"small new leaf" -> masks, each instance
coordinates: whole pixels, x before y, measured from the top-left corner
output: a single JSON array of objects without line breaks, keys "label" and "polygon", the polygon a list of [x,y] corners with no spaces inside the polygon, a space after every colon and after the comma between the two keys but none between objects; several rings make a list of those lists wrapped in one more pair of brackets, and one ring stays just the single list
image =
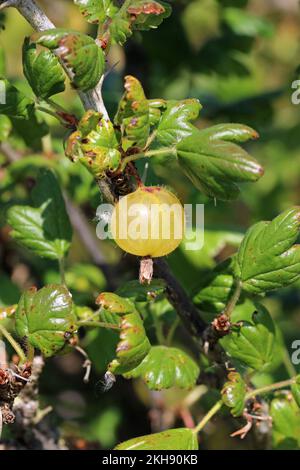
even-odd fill
[{"label": "small new leaf", "polygon": [[26,95],[17,88],[11,84],[8,80],[1,78],[1,81],[4,87],[5,91],[5,103],[0,102],[0,113],[13,118],[20,119],[28,119],[33,110],[34,106],[34,101],[26,96]]},{"label": "small new leaf", "polygon": [[72,298],[67,288],[61,285],[48,285],[38,291],[33,288],[24,292],[20,300],[15,314],[16,326],[16,331],[19,337],[27,341],[34,347],[40,350],[44,356],[49,357],[57,353],[62,350],[66,343],[66,338],[75,333],[76,325],[76,319],[73,311]]},{"label": "small new leaf", "polygon": [[245,182],[256,182],[263,174],[263,168],[243,148],[236,144],[236,142],[245,142],[250,139],[257,138],[258,134],[251,128],[237,124],[224,124],[200,131],[196,129],[191,135],[180,142],[177,146],[177,150],[178,162],[182,170],[194,185],[198,189],[208,196],[217,198],[223,200],[235,199],[239,193],[239,189],[236,183]]},{"label": "small new leaf", "polygon": [[245,403],[246,389],[246,385],[242,378],[240,374],[236,372],[230,372],[228,376],[228,382],[225,383],[221,392],[222,396],[222,400],[225,405],[231,408],[231,414],[235,417],[241,416],[243,413]]},{"label": "small new leaf", "polygon": [[51,50],[55,50],[65,67],[71,70],[73,74],[72,82],[74,87],[79,89],[85,92],[95,87],[99,81],[104,71],[104,55],[102,50],[95,42],[92,38],[82,33],[58,28],[45,31],[34,35],[36,42]]},{"label": "small new leaf", "polygon": [[114,450],[198,450],[198,444],[197,435],[191,429],[185,428],[180,428],[176,429],[170,429],[170,430],[139,437],[126,441],[116,446]]},{"label": "small new leaf", "polygon": [[295,207],[287,210],[278,216],[271,222],[260,222],[251,227],[247,232],[242,242],[237,255],[234,270],[236,275],[242,282],[242,286],[245,291],[256,294],[260,294],[268,291],[286,286],[296,281],[300,276],[300,246],[294,244],[299,234],[300,226],[300,207]]},{"label": "small new leaf", "polygon": [[30,40],[26,37],[23,47],[23,66],[24,74],[28,81],[33,91],[38,98],[46,99],[60,92],[64,91],[65,87],[64,83],[65,77],[63,70],[56,56],[50,51],[42,51],[38,54],[34,43],[30,44]]},{"label": "small new leaf", "polygon": [[66,212],[65,205],[57,179],[51,171],[45,171],[38,179],[37,183],[32,193],[33,206],[14,206],[10,207],[7,213],[7,222],[12,228],[11,236],[39,256],[51,259],[61,259],[65,256],[69,249],[72,236],[72,231],[68,216]]},{"label": "small new leaf", "polygon": [[256,305],[257,310],[253,315],[252,322],[243,321],[241,326],[233,327],[230,334],[221,339],[220,343],[225,349],[229,356],[240,361],[245,365],[256,370],[265,370],[272,364],[275,341],[275,329],[273,321],[268,312],[263,305]]},{"label": "small new leaf", "polygon": [[150,390],[158,390],[167,389],[173,387],[177,387],[185,389],[189,389],[194,386],[199,375],[200,370],[196,363],[184,352],[180,349],[163,346],[153,346],[147,355],[138,367],[125,374],[125,378],[136,378],[141,377]]},{"label": "small new leaf", "polygon": [[121,154],[118,148],[119,145],[115,133],[113,125],[109,120],[104,119],[100,113],[90,110],[85,113],[78,125],[78,129],[69,136],[66,147],[66,155],[72,161],[80,161],[96,178],[100,178],[104,176],[107,171],[115,171],[119,166],[121,159]]},{"label": "small new leaf", "polygon": [[114,0],[74,0],[74,4],[78,6],[80,11],[89,23],[103,23],[107,18],[111,18],[118,12],[118,8],[115,4]]},{"label": "small new leaf", "polygon": [[115,117],[115,124],[121,126],[122,138],[122,145],[124,150],[126,150],[130,147],[135,146],[143,148],[146,143],[149,136],[150,126],[149,103],[145,96],[143,88],[139,81],[135,78],[131,76],[125,76],[125,92],[122,99],[121,99],[117,113]]}]

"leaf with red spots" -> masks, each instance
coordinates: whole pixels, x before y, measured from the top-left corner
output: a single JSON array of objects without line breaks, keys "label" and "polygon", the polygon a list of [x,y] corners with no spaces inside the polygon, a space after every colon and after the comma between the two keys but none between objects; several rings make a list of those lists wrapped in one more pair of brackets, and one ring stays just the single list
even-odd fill
[{"label": "leaf with red spots", "polygon": [[[113,315],[114,319],[118,318],[118,324],[120,329],[119,340],[116,350],[116,358],[108,365],[108,371],[115,374],[123,374],[137,367],[142,361],[148,353],[151,347],[144,328],[143,322],[140,315],[131,301],[112,293],[103,293],[98,297],[97,302],[107,314]],[[102,321],[105,317],[102,314]]]},{"label": "leaf with red spots", "polygon": [[149,104],[141,84],[137,79],[131,76],[125,76],[125,92],[122,99],[121,99],[117,113],[115,117],[115,124],[121,126],[122,138],[122,145],[125,151],[130,147],[135,146],[143,148],[146,143],[149,136],[150,128]]},{"label": "leaf with red spots", "polygon": [[74,87],[79,89],[85,92],[95,87],[104,71],[104,55],[102,50],[95,42],[92,38],[84,34],[74,31],[57,28],[49,30],[33,35],[33,39],[38,43],[51,50],[55,50],[65,67],[71,70],[73,75],[72,83]]},{"label": "leaf with red spots", "polygon": [[73,312],[73,307],[72,298],[66,287],[61,285],[48,285],[37,291],[36,289],[30,289],[23,293],[20,300],[15,314],[16,324],[16,331],[19,337],[27,341],[34,347],[40,350],[44,356],[49,357],[58,353],[66,344],[66,340],[76,331],[76,318]]},{"label": "leaf with red spots", "polygon": [[89,23],[99,23],[100,27],[99,38],[105,49],[109,43],[117,43],[122,45],[132,34],[133,30],[147,30],[158,27],[164,19],[171,15],[171,8],[169,4],[163,1],[133,0],[124,2],[122,6],[119,6],[116,0],[73,0]]}]

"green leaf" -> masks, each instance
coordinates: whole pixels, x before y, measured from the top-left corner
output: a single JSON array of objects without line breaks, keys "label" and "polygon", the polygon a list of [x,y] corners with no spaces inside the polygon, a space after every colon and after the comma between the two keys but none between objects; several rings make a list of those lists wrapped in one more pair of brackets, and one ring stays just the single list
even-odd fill
[{"label": "green leaf", "polygon": [[172,429],[158,433],[139,437],[131,439],[120,444],[115,447],[115,450],[198,450],[198,442],[196,434],[191,429],[183,428],[179,428],[177,429]]},{"label": "green leaf", "polygon": [[260,222],[251,227],[247,232],[244,238],[236,257],[236,263],[234,268],[236,276],[241,279],[243,289],[248,292],[258,294],[268,291],[286,286],[296,281],[300,276],[300,252],[299,245],[294,245],[299,234],[300,226],[300,207],[294,207],[285,211],[278,216],[271,222]]},{"label": "green leaf", "polygon": [[118,9],[115,5],[114,0],[74,0],[75,5],[79,7],[80,11],[89,23],[102,23],[108,18],[112,18],[116,12],[117,13]]},{"label": "green leaf", "polygon": [[134,305],[130,300],[121,297],[115,294],[109,293],[101,293],[97,300],[97,303],[110,314],[120,316],[118,324],[120,329],[120,338],[116,350],[116,358],[109,364],[108,371],[115,374],[123,374],[137,367],[148,353],[151,347],[145,331],[141,317]]},{"label": "green leaf", "polygon": [[257,15],[254,15],[247,11],[242,10],[239,8],[230,7],[232,8],[224,8],[223,19],[227,25],[231,28],[234,33],[238,35],[254,37],[256,38],[260,36],[268,38],[272,37],[275,31],[275,29],[271,21]]},{"label": "green leaf", "polygon": [[165,146],[171,146],[180,142],[185,138],[192,135],[197,130],[190,122],[196,120],[202,107],[200,103],[197,99],[189,99],[181,101],[170,101],[167,103],[167,107],[162,116],[158,126],[156,136],[158,141]]},{"label": "green leaf", "polygon": [[33,109],[34,105],[34,101],[26,96],[26,95],[17,88],[11,84],[7,79],[1,78],[0,80],[3,85],[5,93],[5,103],[0,102],[0,113],[17,119],[24,119],[28,118]]},{"label": "green leaf", "polygon": [[132,1],[127,9],[127,13],[129,14],[132,19],[132,24],[134,29],[141,30],[149,30],[158,27],[162,22],[166,18],[170,16],[171,12],[171,7],[167,3],[162,1],[144,0],[132,0]]},{"label": "green leaf", "polygon": [[227,124],[225,125],[218,125],[202,131],[194,131],[192,135],[181,141],[177,146],[177,150],[178,162],[182,170],[195,186],[206,195],[223,200],[235,199],[239,193],[239,189],[236,183],[243,182],[256,182],[263,174],[263,168],[245,150],[234,142],[245,142],[250,139],[258,137],[257,133],[249,127],[236,124]]},{"label": "green leaf", "polygon": [[291,386],[291,390],[296,403],[300,409],[300,376],[299,374],[296,378],[296,379],[295,383]]},{"label": "green leaf", "polygon": [[74,87],[80,89],[85,92],[95,87],[98,83],[104,71],[104,55],[101,49],[92,38],[82,33],[58,28],[45,31],[33,36],[37,43],[57,52],[65,67],[71,70],[74,76],[72,82]]},{"label": "green leaf", "polygon": [[231,260],[227,260],[218,266],[205,277],[201,279],[201,282],[197,289],[197,293],[193,296],[193,301],[200,309],[208,312],[217,313],[222,312],[229,301],[233,293],[235,281],[233,276],[230,271]]},{"label": "green leaf", "polygon": [[223,403],[231,409],[231,414],[235,417],[241,416],[245,407],[246,385],[240,374],[234,372],[230,372],[228,376],[229,381],[225,383],[222,389],[222,399]]},{"label": "green leaf", "polygon": [[26,38],[23,47],[23,66],[24,74],[28,81],[33,91],[38,98],[46,99],[56,94],[64,91],[65,87],[64,83],[65,77],[63,70],[56,56],[51,51],[42,51],[38,54],[34,43],[30,43],[29,38]]},{"label": "green leaf", "polygon": [[153,279],[149,285],[141,284],[138,280],[129,281],[121,285],[117,291],[117,294],[123,297],[130,299],[135,302],[143,302],[152,301],[158,297],[165,292],[166,286],[165,281],[158,279]]},{"label": "green leaf", "polygon": [[278,398],[273,399],[270,408],[270,414],[272,418],[272,435],[273,447],[276,449],[299,449],[300,445],[300,410],[294,401],[283,396]]},{"label": "green leaf", "polygon": [[158,390],[167,389],[173,387],[177,387],[185,389],[189,389],[195,386],[200,370],[197,364],[185,353],[179,349],[163,346],[153,346],[148,354],[140,364],[138,367],[125,374],[125,378],[137,378],[141,377],[150,390]]},{"label": "green leaf", "polygon": [[33,207],[29,206],[14,206],[10,207],[7,213],[7,221],[13,230],[11,234],[16,240],[39,256],[51,259],[61,259],[65,256],[69,249],[72,236],[72,231],[67,213],[66,212],[65,205],[57,179],[51,171],[46,171],[38,178],[37,183],[32,192]]},{"label": "green leaf", "polygon": [[138,80],[131,76],[125,76],[125,92],[120,102],[118,110],[115,119],[115,124],[121,126],[122,138],[122,145],[125,151],[132,146],[137,146],[143,148],[145,145],[149,136],[150,126],[149,103],[145,96],[142,86]]},{"label": "green leaf", "polygon": [[147,30],[158,27],[164,19],[171,15],[171,8],[166,2],[151,0],[128,0],[119,8],[115,7],[117,2],[103,0],[98,2],[87,0],[74,0],[81,8],[82,13],[87,17],[88,21],[103,24],[101,25],[99,38],[105,48],[109,42],[118,43],[121,45],[131,36],[134,30]]},{"label": "green leaf", "polygon": [[12,129],[12,124],[9,118],[5,115],[0,115],[0,142],[7,140]]},{"label": "green leaf", "polygon": [[275,340],[275,329],[273,321],[268,312],[262,305],[256,304],[257,311],[253,315],[252,322],[244,321],[242,327],[232,327],[232,332],[223,338],[222,338],[220,342],[223,348],[225,349],[229,356],[240,361],[245,365],[256,370],[265,370],[272,364]]},{"label": "green leaf", "polygon": [[17,310],[15,314],[16,324],[16,331],[19,337],[28,341],[33,347],[38,348],[47,358],[59,352],[66,345],[66,339],[75,332],[76,326],[76,319],[73,310],[72,299],[70,294],[66,287],[61,285],[49,285],[37,291],[36,289],[30,289],[24,292],[19,302]]},{"label": "green leaf", "polygon": [[0,307],[7,307],[17,303],[19,299],[20,295],[19,289],[16,284],[14,284],[8,276],[0,271]]},{"label": "green leaf", "polygon": [[90,110],[85,113],[78,125],[78,130],[71,134],[68,140],[66,148],[66,155],[73,161],[79,161],[97,178],[103,177],[107,171],[115,171],[119,166],[121,159],[121,154],[118,148],[119,144],[111,121],[104,119],[100,113]]}]

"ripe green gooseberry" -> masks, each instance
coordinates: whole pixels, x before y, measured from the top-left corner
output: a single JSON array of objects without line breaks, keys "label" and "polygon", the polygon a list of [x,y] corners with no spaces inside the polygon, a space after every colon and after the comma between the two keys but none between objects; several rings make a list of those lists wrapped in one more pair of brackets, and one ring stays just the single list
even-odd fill
[{"label": "ripe green gooseberry", "polygon": [[127,252],[137,256],[146,257],[161,257],[170,253],[176,249],[182,240],[184,235],[185,221],[184,209],[178,198],[167,189],[160,187],[141,187],[134,192],[120,199],[116,205],[112,214],[111,223],[111,233],[117,245]]}]

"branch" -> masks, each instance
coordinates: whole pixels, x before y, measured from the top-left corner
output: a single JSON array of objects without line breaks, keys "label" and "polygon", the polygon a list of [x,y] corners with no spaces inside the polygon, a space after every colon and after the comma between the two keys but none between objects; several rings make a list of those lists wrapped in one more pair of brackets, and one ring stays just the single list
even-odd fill
[{"label": "branch", "polygon": [[180,317],[185,327],[192,337],[196,339],[197,343],[201,342],[201,339],[207,327],[206,322],[200,317],[200,313],[194,305],[181,285],[171,272],[167,262],[162,258],[156,258],[152,260],[157,269],[156,271],[159,277],[163,278],[166,282],[167,286],[167,294],[168,298]]},{"label": "branch", "polygon": [[[15,7],[25,19],[29,22],[33,29],[39,32],[55,28],[55,26],[47,16],[36,3],[35,0],[8,0],[6,1],[0,0],[0,10],[9,7]],[[102,94],[102,88],[104,76],[102,76],[97,86],[92,90],[85,93],[78,91],[79,96],[86,110],[93,109],[102,113],[105,119],[108,119],[108,114],[103,101]],[[72,72],[62,64],[63,67],[69,78],[72,80]],[[56,56],[60,59],[59,55]]]}]

